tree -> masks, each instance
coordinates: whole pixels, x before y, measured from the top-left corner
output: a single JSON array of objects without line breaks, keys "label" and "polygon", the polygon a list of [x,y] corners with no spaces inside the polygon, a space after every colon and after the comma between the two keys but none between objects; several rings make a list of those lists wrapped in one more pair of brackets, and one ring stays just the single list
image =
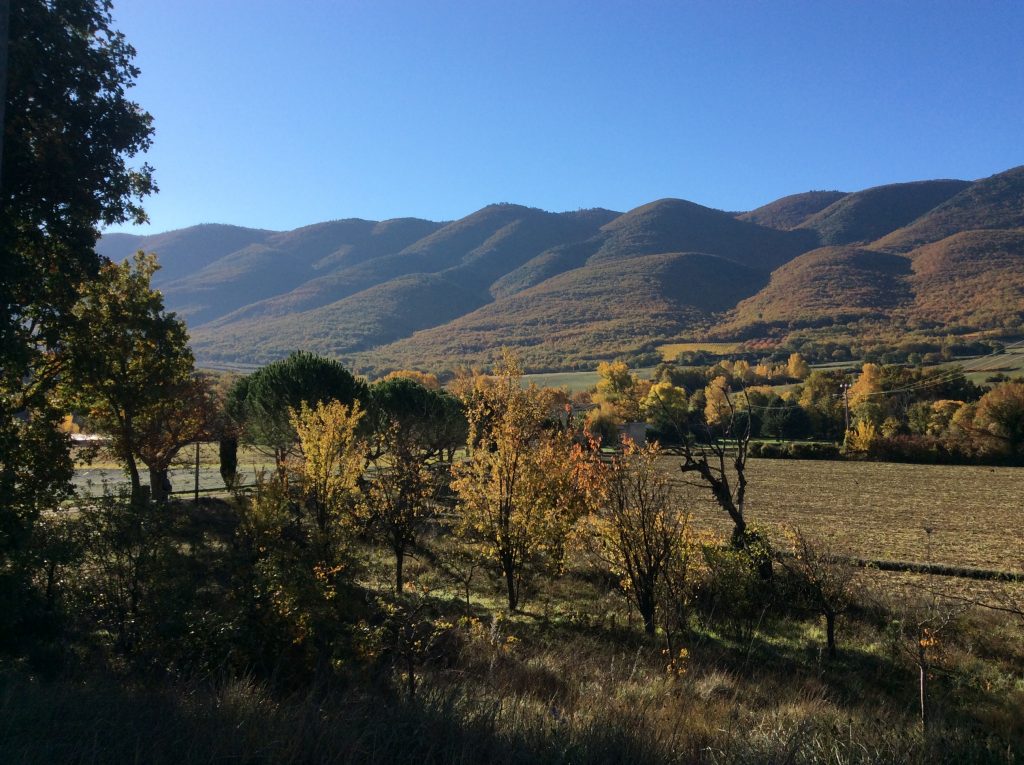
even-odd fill
[{"label": "tree", "polygon": [[[63,364],[62,351],[80,283],[95,277],[103,261],[94,249],[101,225],[145,220],[140,199],[155,190],[149,165],[131,169],[127,161],[150,146],[153,118],[125,96],[139,72],[131,63],[135,52],[111,26],[109,3],[92,0],[11,0],[9,11],[9,37],[3,69],[6,79],[2,126],[2,172],[0,176],[0,531],[0,570],[23,583],[24,556],[38,513],[70,493],[70,444],[53,427],[63,413],[50,398]],[[0,614],[17,614],[18,608],[0,603]]]},{"label": "tree", "polygon": [[279,473],[284,471],[286,460],[296,441],[296,435],[289,411],[299,409],[303,403],[309,405],[332,400],[351,406],[358,400],[365,400],[367,393],[366,384],[357,379],[337,361],[299,350],[283,360],[272,363],[237,381],[229,392],[227,405],[229,414],[240,425],[244,439],[253,444],[270,448]]},{"label": "tree", "polygon": [[882,368],[875,364],[865,364],[861,369],[860,374],[851,386],[848,394],[850,401],[850,409],[854,410],[868,402],[875,396],[882,391]]},{"label": "tree", "polygon": [[680,426],[688,422],[689,402],[685,389],[677,386],[668,381],[653,383],[641,406],[647,422],[651,424],[660,434],[678,439],[685,437],[685,433],[678,430]]},{"label": "tree", "polygon": [[150,493],[154,501],[165,501],[170,490],[168,471],[181,449],[187,445],[209,440],[216,436],[220,419],[220,409],[209,380],[198,374],[179,381],[177,385],[167,391],[167,395],[143,411],[137,422],[137,450],[139,458],[149,469]]},{"label": "tree", "polygon": [[290,421],[297,435],[301,455],[296,466],[290,468],[300,494],[301,515],[307,519],[312,546],[318,553],[318,561],[329,568],[339,565],[342,550],[348,543],[351,512],[356,506],[356,489],[364,464],[365,444],[358,436],[357,429],[363,414],[358,402],[350,407],[333,400],[318,403],[312,408],[304,402],[289,412]]},{"label": "tree", "polygon": [[641,381],[632,373],[623,361],[599,362],[597,370],[599,378],[593,398],[594,402],[599,404],[604,412],[612,415],[620,422],[632,422],[641,420],[641,402],[645,396],[648,383]]},{"label": "tree", "polygon": [[814,370],[808,377],[799,390],[798,404],[807,412],[810,419],[812,432],[818,437],[839,438],[844,430],[844,417],[842,396],[837,396],[840,390],[840,381],[824,371]]},{"label": "tree", "polygon": [[[437,468],[439,460],[466,439],[466,425],[457,400],[449,394],[430,389],[409,378],[387,378],[370,388],[370,408],[373,425],[370,451],[372,468],[367,485],[368,516],[373,527],[384,539],[394,554],[396,591],[401,594],[404,584],[403,567],[407,551],[415,544],[423,526],[430,516],[431,504],[441,489],[442,477]],[[462,419],[461,428],[455,420],[455,414]]]},{"label": "tree", "polygon": [[386,374],[382,380],[403,379],[408,379],[416,382],[431,390],[440,390],[441,386],[437,376],[430,373],[426,373],[416,370],[397,370]]},{"label": "tree", "polygon": [[[688,484],[709,489],[717,504],[730,518],[733,524],[732,542],[739,549],[746,549],[751,541],[745,514],[745,504],[747,480],[746,465],[751,434],[751,419],[745,392],[743,396],[744,408],[738,407],[737,396],[732,393],[720,376],[705,388],[705,416],[713,418],[706,425],[702,440],[684,439],[680,447],[682,458],[680,469],[684,476],[695,474],[700,480],[683,479]],[[762,576],[769,577],[771,572],[769,560],[761,566]]]},{"label": "tree", "polygon": [[1011,456],[1024,456],[1024,382],[1004,382],[985,394],[978,402],[974,415],[974,426],[986,435],[999,441]]},{"label": "tree", "polygon": [[602,474],[603,500],[593,518],[596,552],[610,567],[613,572],[623,577],[623,586],[643,618],[645,630],[650,636],[655,634],[655,615],[661,580],[675,557],[681,554],[687,520],[685,515],[672,506],[671,487],[667,474],[657,469],[661,452],[656,444],[639,447],[629,441],[621,454],[612,458]]},{"label": "tree", "polygon": [[351,547],[363,524],[359,512],[357,485],[363,470],[366,445],[357,434],[362,413],[357,405],[349,407],[335,400],[309,406],[303,402],[289,413],[298,442],[296,452],[290,455],[283,469],[266,478],[259,478],[252,498],[242,504],[240,537],[253,562],[243,570],[252,579],[245,584],[254,591],[254,617],[261,620],[260,639],[270,641],[276,637],[286,646],[311,648],[319,670],[328,666],[332,646],[343,629],[343,620],[350,616],[353,603],[352,581],[355,562]]},{"label": "tree", "polygon": [[506,582],[508,607],[513,612],[519,607],[523,586],[534,565],[545,560],[557,562],[569,529],[583,513],[591,483],[592,463],[566,431],[551,426],[551,414],[540,391],[534,386],[523,389],[518,364],[507,352],[490,383],[475,387],[472,396],[466,400],[469,429],[467,444],[470,454],[467,460],[453,466],[453,487],[461,499],[457,529],[462,537],[479,542],[488,558],[496,563]]},{"label": "tree", "polygon": [[800,353],[792,353],[789,357],[786,368],[787,376],[796,380],[804,380],[810,373],[810,367]]},{"label": "tree", "polygon": [[794,587],[794,603],[800,607],[822,616],[826,623],[826,642],[829,658],[835,658],[837,654],[836,631],[837,618],[846,612],[852,604],[856,585],[852,565],[836,554],[830,547],[815,544],[798,529],[793,529],[789,534],[793,547],[792,555],[780,557],[781,564],[791,576]]},{"label": "tree", "polygon": [[72,311],[74,322],[65,351],[69,370],[68,391],[73,402],[88,409],[91,416],[112,439],[112,449],[129,472],[133,502],[142,498],[138,465],[147,419],[151,430],[157,428],[155,421],[161,418],[160,409],[169,405],[188,383],[193,372],[193,357],[187,346],[188,337],[184,323],[163,309],[162,294],[150,287],[151,276],[158,268],[155,256],[138,252],[132,263],[110,264],[103,267],[98,278],[83,285],[81,298]]}]

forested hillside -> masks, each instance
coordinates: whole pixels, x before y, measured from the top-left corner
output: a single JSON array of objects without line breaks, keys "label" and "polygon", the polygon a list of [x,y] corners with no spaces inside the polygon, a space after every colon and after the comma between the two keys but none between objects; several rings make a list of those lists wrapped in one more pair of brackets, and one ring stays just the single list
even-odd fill
[{"label": "forested hillside", "polygon": [[198,359],[212,365],[264,363],[300,347],[346,359],[371,372],[416,365],[447,369],[463,363],[488,363],[502,344],[518,347],[528,368],[573,368],[670,340],[716,339],[781,339],[807,328],[884,326],[932,332],[1016,331],[1024,320],[1024,167],[978,181],[941,180],[894,184],[854,192],[814,191],[790,195],[743,214],[731,214],[679,199],[661,199],[623,213],[600,209],[556,213],[510,204],[493,204],[455,222],[434,222],[410,218],[383,221],[339,220],[281,232],[208,224],[148,237],[113,234],[102,239],[101,252],[119,260],[138,248],[157,253],[164,268],[154,280],[171,308],[187,319]]}]

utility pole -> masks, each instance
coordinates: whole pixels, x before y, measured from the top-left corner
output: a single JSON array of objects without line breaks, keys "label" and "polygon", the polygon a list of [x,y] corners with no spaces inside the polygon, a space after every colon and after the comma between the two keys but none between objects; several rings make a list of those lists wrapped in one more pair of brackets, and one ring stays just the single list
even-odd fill
[{"label": "utility pole", "polygon": [[3,150],[3,140],[5,133],[5,114],[8,72],[10,0],[0,0],[0,180],[2,180]]},{"label": "utility pole", "polygon": [[848,393],[849,388],[851,387],[849,383],[844,383],[840,386],[843,392],[845,416],[845,429],[847,433],[850,429],[850,417]]},{"label": "utility pole", "polygon": [[196,441],[195,446],[195,456],[194,479],[194,501],[197,505],[199,501],[200,466],[200,445],[199,441]]}]

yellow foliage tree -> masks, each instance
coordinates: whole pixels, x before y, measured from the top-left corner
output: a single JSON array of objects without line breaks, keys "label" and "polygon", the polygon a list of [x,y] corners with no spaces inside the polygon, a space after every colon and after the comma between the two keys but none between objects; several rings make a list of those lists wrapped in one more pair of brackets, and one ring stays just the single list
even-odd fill
[{"label": "yellow foliage tree", "polygon": [[791,378],[799,380],[805,379],[810,373],[810,367],[800,353],[792,353],[789,358],[787,363],[786,370],[787,375]]},{"label": "yellow foliage tree", "polygon": [[634,422],[641,420],[641,404],[650,386],[649,382],[639,380],[623,361],[600,362],[597,369],[599,378],[593,398],[606,412],[622,422]]},{"label": "yellow foliage tree", "polygon": [[851,408],[856,408],[861,404],[869,401],[882,390],[882,370],[879,365],[872,363],[865,363],[860,374],[848,391],[849,404]]},{"label": "yellow foliage tree", "polygon": [[705,400],[705,421],[709,426],[718,424],[730,419],[733,413],[733,405],[729,395],[729,386],[725,376],[717,376],[704,388]]},{"label": "yellow foliage tree", "polygon": [[347,611],[344,594],[349,592],[353,562],[352,544],[361,525],[355,488],[362,471],[365,447],[355,433],[363,412],[334,400],[311,407],[305,404],[288,413],[299,438],[300,450],[267,480],[259,479],[254,497],[242,508],[241,535],[251,546],[254,559],[253,586],[260,591],[259,602],[265,605],[273,619],[269,622],[286,631],[292,644],[312,649],[318,662],[327,660],[332,642]]},{"label": "yellow foliage tree", "polygon": [[666,380],[652,385],[642,403],[642,410],[646,420],[661,432],[683,438],[689,411],[689,402],[685,389],[674,385]]},{"label": "yellow foliage tree", "polygon": [[383,380],[398,379],[409,379],[419,383],[425,387],[432,390],[440,390],[441,385],[437,376],[430,373],[426,373],[416,370],[396,370],[384,376]]},{"label": "yellow foliage tree", "polygon": [[363,469],[366,446],[356,432],[363,413],[357,401],[351,408],[333,399],[311,407],[303,401],[299,410],[290,410],[290,421],[297,434],[299,442],[299,458],[288,465],[288,476],[295,482],[310,529],[313,545],[319,552],[321,562],[328,566],[337,565],[339,551],[349,542],[355,517],[357,484]]},{"label": "yellow foliage tree", "polygon": [[859,420],[847,434],[845,444],[845,448],[847,452],[869,456],[873,453],[879,439],[879,432],[875,425],[869,420]]},{"label": "yellow foliage tree", "polygon": [[461,501],[456,530],[463,538],[479,544],[479,550],[498,566],[506,583],[509,610],[516,611],[521,599],[523,584],[537,563],[560,563],[568,532],[586,509],[593,483],[593,460],[564,430],[553,426],[545,396],[534,386],[522,388],[519,365],[507,351],[490,384],[476,389],[466,401],[470,430],[468,441],[469,458],[453,467],[453,486]]}]

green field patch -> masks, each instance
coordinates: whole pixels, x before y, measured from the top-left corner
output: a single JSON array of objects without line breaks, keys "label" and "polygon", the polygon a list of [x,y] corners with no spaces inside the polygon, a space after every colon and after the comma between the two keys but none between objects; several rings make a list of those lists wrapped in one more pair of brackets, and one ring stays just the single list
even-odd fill
[{"label": "green field patch", "polygon": [[[567,388],[572,393],[591,390],[595,387],[600,378],[596,370],[589,371],[524,374],[521,379],[524,387],[534,383],[537,387]],[[650,379],[654,371],[653,367],[632,370],[640,379]]]}]

